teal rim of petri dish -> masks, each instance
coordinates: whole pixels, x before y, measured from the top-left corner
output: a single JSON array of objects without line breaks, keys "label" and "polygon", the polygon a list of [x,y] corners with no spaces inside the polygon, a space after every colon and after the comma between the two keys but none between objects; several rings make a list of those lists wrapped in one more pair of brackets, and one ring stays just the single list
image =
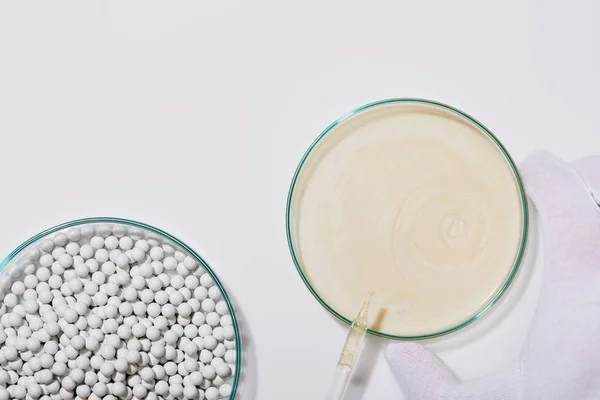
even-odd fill
[{"label": "teal rim of petri dish", "polygon": [[488,312],[504,295],[517,275],[525,253],[528,236],[529,223],[528,208],[528,203],[522,179],[515,164],[507,150],[494,134],[481,123],[466,113],[451,106],[435,101],[417,98],[393,98],[366,104],[348,113],[335,121],[325,129],[309,147],[301,159],[292,179],[288,195],[286,209],[286,231],[289,250],[297,271],[307,288],[322,306],[334,316],[345,324],[350,325],[352,321],[340,314],[323,300],[312,286],[308,278],[303,271],[298,255],[298,251],[295,247],[294,233],[292,229],[292,205],[295,187],[299,176],[308,158],[324,137],[338,125],[358,114],[374,108],[391,104],[422,105],[431,107],[442,111],[449,112],[474,125],[494,143],[504,157],[512,172],[520,195],[522,216],[520,245],[511,270],[501,287],[474,315],[456,325],[444,330],[427,334],[415,336],[403,336],[393,335],[371,329],[366,330],[370,334],[391,340],[421,340],[435,338],[455,332],[470,325]]}]

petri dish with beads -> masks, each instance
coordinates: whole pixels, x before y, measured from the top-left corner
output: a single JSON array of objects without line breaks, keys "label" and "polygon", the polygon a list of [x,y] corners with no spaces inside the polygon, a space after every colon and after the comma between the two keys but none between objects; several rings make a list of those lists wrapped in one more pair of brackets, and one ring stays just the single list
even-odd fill
[{"label": "petri dish with beads", "polygon": [[[15,307],[21,307],[24,316],[14,329],[25,328],[24,332],[33,330],[32,336],[39,334],[31,321],[45,317],[42,307],[54,309],[60,316],[60,309],[77,317],[77,322],[69,325],[56,324],[56,330],[44,334],[49,342],[64,343],[60,341],[70,336],[66,329],[77,328],[78,335],[89,337],[95,329],[94,319],[103,323],[102,329],[108,329],[108,322],[113,322],[112,330],[123,333],[117,329],[128,323],[127,318],[134,318],[149,325],[133,324],[129,332],[143,341],[164,342],[166,336],[179,330],[170,343],[173,350],[184,346],[184,341],[188,342],[185,360],[152,353],[154,361],[144,352],[145,357],[127,358],[128,368],[125,373],[128,385],[143,378],[149,367],[170,363],[188,376],[188,382],[183,382],[175,399],[206,397],[231,400],[235,398],[242,384],[242,344],[240,326],[230,296],[212,268],[190,247],[169,233],[144,223],[125,219],[109,217],[96,217],[70,221],[46,230],[28,239],[8,255],[0,264],[0,318],[5,319],[16,312]],[[82,307],[84,300],[75,302],[79,293],[87,293],[87,284],[95,282],[94,274],[102,271],[106,296],[88,296],[87,307]],[[161,395],[173,385],[166,378],[153,380],[148,378],[149,385],[124,389]],[[40,294],[33,303],[35,307],[29,310],[27,301],[19,303],[13,289],[18,285],[35,289]],[[157,305],[175,301],[168,296],[163,303],[156,295],[170,289],[179,294],[186,292],[176,303],[190,307],[171,307],[171,314],[164,319],[166,311]],[[106,360],[116,366],[115,349],[121,352],[128,349],[127,342],[132,336],[111,335],[117,341]],[[202,347],[212,350],[205,364],[197,359]],[[49,378],[62,385],[62,374],[48,371]],[[57,292],[49,290],[54,287],[53,278],[66,279]],[[197,346],[190,352],[189,342],[201,341],[204,346]],[[114,299],[120,308],[107,309]],[[142,286],[135,286],[134,279],[141,277]],[[207,309],[199,298],[210,299]],[[199,296],[192,288],[205,287]],[[129,305],[129,311],[122,310],[120,305]],[[7,346],[6,341],[1,341],[0,350]],[[184,276],[198,278],[185,281]],[[156,314],[151,313],[151,308],[158,309]],[[142,329],[142,333],[136,334],[136,328]],[[214,368],[205,371],[206,364]],[[161,311],[162,324],[157,317]],[[180,282],[179,286],[174,283],[176,277]],[[192,305],[192,297],[199,301]],[[90,364],[90,371],[97,369]],[[67,276],[73,277],[67,284]],[[92,285],[98,293],[98,285]],[[169,275],[168,282],[162,279]],[[11,304],[6,304],[9,297]]]},{"label": "petri dish with beads", "polygon": [[293,178],[287,202],[287,235],[292,258],[302,279],[316,299],[330,312],[348,324],[368,292],[373,291],[371,333],[393,339],[423,339],[443,335],[465,327],[489,310],[505,292],[517,273],[526,246],[528,218],[526,197],[517,168],[503,145],[486,127],[465,113],[447,105],[422,99],[390,99],[360,107],[334,122],[317,138],[302,158]]}]

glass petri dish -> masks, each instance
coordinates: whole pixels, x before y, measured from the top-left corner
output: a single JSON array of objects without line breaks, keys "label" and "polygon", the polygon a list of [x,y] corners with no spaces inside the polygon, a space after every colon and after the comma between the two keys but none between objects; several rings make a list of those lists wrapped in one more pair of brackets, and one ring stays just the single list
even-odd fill
[{"label": "glass petri dish", "polygon": [[[304,256],[299,231],[300,221],[298,217],[308,184],[316,174],[321,174],[320,165],[344,143],[345,148],[353,148],[353,142],[348,137],[352,135],[366,137],[375,134],[369,130],[370,125],[379,124],[387,118],[395,118],[395,113],[419,112],[441,118],[446,118],[466,129],[476,132],[489,144],[502,163],[506,180],[510,182],[516,212],[511,215],[514,220],[514,245],[511,245],[510,258],[502,268],[502,277],[485,296],[478,300],[476,307],[471,304],[471,311],[451,323],[442,323],[435,329],[417,329],[413,331],[399,332],[379,326],[371,326],[368,332],[374,335],[395,340],[415,340],[433,338],[454,332],[471,324],[491,309],[508,289],[518,272],[526,248],[528,225],[528,204],[520,175],[510,155],[498,139],[482,124],[467,114],[448,105],[428,100],[409,98],[399,98],[380,101],[357,108],[334,122],[321,133],[302,157],[293,177],[287,201],[286,218],[286,228],[288,244],[293,261],[300,276],[309,290],[325,309],[344,323],[350,324],[355,312],[349,306],[344,310],[327,296],[327,285],[341,285],[330,280],[325,283],[313,278],[308,271],[312,266],[308,265]],[[334,168],[343,169],[345,165],[336,159],[328,164]],[[343,219],[344,208],[340,207],[336,212]],[[359,305],[362,297],[357,295],[354,300]],[[324,246],[332,244],[319,243],[315,238],[316,246]],[[332,257],[326,261],[335,263],[338,258]],[[430,131],[426,129],[421,129],[425,135],[430,135]],[[381,194],[371,185],[368,189]],[[355,177],[346,175],[343,179],[355,179]],[[362,176],[360,182],[367,182],[366,177]],[[399,185],[403,184],[399,177]]]},{"label": "glass petri dish", "polygon": [[171,245],[175,250],[179,250],[195,259],[210,275],[221,292],[223,299],[226,303],[230,313],[235,334],[236,351],[235,372],[230,380],[226,379],[226,382],[231,384],[233,390],[227,399],[232,400],[236,397],[242,374],[242,344],[239,323],[232,302],[223,285],[211,267],[196,252],[183,242],[170,234],[147,224],[131,220],[109,217],[94,217],[67,222],[46,230],[34,236],[23,243],[10,253],[0,264],[0,281],[6,278],[12,266],[27,263],[27,252],[38,245],[45,239],[52,238],[55,234],[68,232],[74,228],[94,227],[96,229],[102,227],[110,232],[116,227],[122,228],[124,232],[129,232],[132,236],[134,231],[141,238],[153,238],[164,244]]}]

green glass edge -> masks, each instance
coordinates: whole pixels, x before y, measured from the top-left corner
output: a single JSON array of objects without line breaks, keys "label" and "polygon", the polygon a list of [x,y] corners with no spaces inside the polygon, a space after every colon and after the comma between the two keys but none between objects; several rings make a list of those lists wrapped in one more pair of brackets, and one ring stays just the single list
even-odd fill
[{"label": "green glass edge", "polygon": [[112,217],[92,217],[90,218],[78,219],[58,225],[41,232],[24,242],[14,250],[4,259],[0,265],[0,272],[22,251],[30,245],[48,235],[64,229],[85,224],[100,223],[114,223],[132,226],[145,229],[152,232],[165,237],[180,246],[195,257],[202,265],[210,275],[219,288],[230,310],[235,333],[236,347],[236,371],[232,388],[232,392],[229,399],[235,399],[240,381],[242,372],[242,358],[243,356],[240,329],[234,307],[223,285],[206,261],[192,249],[179,239],[161,230],[150,225],[132,220]]},{"label": "green glass edge", "polygon": [[500,290],[476,314],[465,321],[451,328],[432,334],[416,336],[396,336],[374,330],[368,329],[368,333],[387,339],[400,340],[422,340],[435,338],[455,332],[471,324],[486,313],[497,303],[507,290],[517,274],[524,256],[528,237],[529,222],[528,203],[521,176],[515,164],[507,150],[495,135],[480,122],[466,113],[446,104],[430,100],[417,98],[393,98],[366,104],[348,113],[335,121],[324,130],[310,146],[303,156],[294,174],[288,194],[286,209],[286,229],[288,245],[294,263],[298,272],[308,289],[324,308],[341,321],[349,325],[351,321],[335,311],[320,297],[312,287],[303,272],[294,250],[290,222],[291,216],[290,214],[294,188],[300,172],[310,153],[329,132],[340,123],[353,116],[368,109],[390,103],[413,103],[431,105],[455,113],[473,123],[485,132],[500,149],[508,162],[515,176],[521,196],[523,215],[521,245],[512,270]]}]

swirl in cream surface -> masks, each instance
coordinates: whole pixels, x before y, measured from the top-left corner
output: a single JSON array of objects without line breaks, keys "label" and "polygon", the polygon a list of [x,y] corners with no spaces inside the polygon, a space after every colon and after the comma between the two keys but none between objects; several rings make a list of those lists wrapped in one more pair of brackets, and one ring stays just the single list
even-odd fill
[{"label": "swirl in cream surface", "polygon": [[298,261],[311,286],[329,307],[351,320],[369,291],[375,292],[371,309],[374,317],[371,327],[389,335],[402,336],[430,335],[455,327],[480,311],[503,286],[514,267],[522,243],[523,211],[520,188],[506,156],[492,139],[476,125],[451,111],[421,103],[391,103],[358,113],[335,126],[321,139],[308,156],[297,178],[292,199],[292,233]]}]

